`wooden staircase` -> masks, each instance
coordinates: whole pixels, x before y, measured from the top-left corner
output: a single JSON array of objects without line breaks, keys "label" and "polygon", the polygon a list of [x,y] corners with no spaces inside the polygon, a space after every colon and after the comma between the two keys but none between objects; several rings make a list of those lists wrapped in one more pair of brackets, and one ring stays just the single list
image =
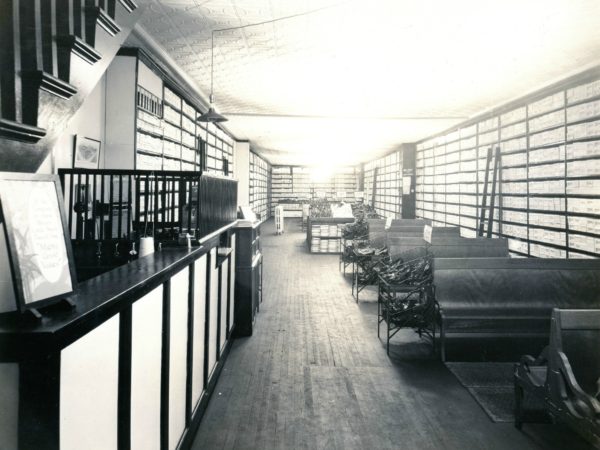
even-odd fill
[{"label": "wooden staircase", "polygon": [[0,113],[0,171],[12,171],[35,172],[51,150],[59,136],[101,77],[142,13],[148,0],[53,0],[2,0],[0,7]]}]

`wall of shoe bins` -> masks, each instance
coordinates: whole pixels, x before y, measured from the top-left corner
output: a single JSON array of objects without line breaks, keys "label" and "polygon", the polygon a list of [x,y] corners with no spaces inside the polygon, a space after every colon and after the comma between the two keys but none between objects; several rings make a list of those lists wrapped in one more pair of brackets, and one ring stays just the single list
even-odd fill
[{"label": "wall of shoe bins", "polygon": [[228,172],[232,177],[233,169],[233,139],[214,123],[200,123],[195,121],[201,112],[175,91],[163,84],[162,99],[138,85],[137,89],[136,134],[136,168],[140,170],[176,170],[193,171],[201,170],[202,163],[198,144],[201,139],[205,144],[206,152],[206,172],[224,175],[224,160],[228,161]]},{"label": "wall of shoe bins", "polygon": [[358,188],[358,178],[360,170],[354,167],[346,167],[338,168],[336,172],[326,179],[319,181],[313,180],[312,168],[296,166],[272,166],[272,194],[271,203],[272,215],[274,215],[274,208],[282,202],[285,206],[285,217],[302,217],[302,204],[307,202],[316,197],[321,193],[328,199],[337,199],[337,193],[345,192],[345,201],[354,202],[354,193]]},{"label": "wall of shoe bins", "polygon": [[271,207],[270,203],[271,196],[270,192],[271,180],[271,165],[264,159],[253,152],[250,152],[249,194],[249,200],[250,206],[254,212],[260,215],[261,220],[271,217]]},{"label": "wall of shoe bins", "polygon": [[495,235],[508,237],[512,256],[575,258],[600,256],[600,79],[558,91],[542,98],[418,144],[416,158],[416,198],[417,216],[433,220],[434,224],[444,226],[460,226],[462,236],[475,237],[482,198],[488,147],[501,147],[501,195],[497,194],[495,204],[502,203],[502,218],[496,208],[493,231]]},{"label": "wall of shoe bins", "polygon": [[[364,165],[364,183],[365,201],[373,206],[376,212],[383,217],[400,218],[402,209],[402,154],[399,150]],[[375,198],[373,203],[373,190],[375,187]]]},{"label": "wall of shoe bins", "polygon": [[[496,204],[502,203],[502,218],[496,209],[493,234],[508,238],[512,256],[557,257],[600,257],[600,79],[555,92],[540,99],[417,144],[416,167],[416,198],[417,216],[432,220],[435,225],[460,226],[462,236],[475,237],[482,196],[488,147],[501,148],[502,178]],[[233,139],[215,125],[194,123],[199,112],[185,99],[164,84],[162,100],[138,85],[137,106],[136,167],[140,169],[163,170],[199,170],[200,162],[197,147],[197,137],[206,141],[208,172],[223,174],[223,158],[229,160],[229,173],[233,173]],[[251,151],[250,172],[250,204],[263,217],[269,217],[282,199],[286,204],[286,216],[301,216],[302,201],[312,198],[319,191],[332,198],[342,190],[350,196],[358,189],[359,168],[348,167],[324,183],[311,180],[310,168],[293,166],[273,166]],[[376,186],[374,208],[381,216],[399,218],[401,213],[402,189],[402,152],[394,152],[364,165],[365,202],[372,203],[374,186]]]}]

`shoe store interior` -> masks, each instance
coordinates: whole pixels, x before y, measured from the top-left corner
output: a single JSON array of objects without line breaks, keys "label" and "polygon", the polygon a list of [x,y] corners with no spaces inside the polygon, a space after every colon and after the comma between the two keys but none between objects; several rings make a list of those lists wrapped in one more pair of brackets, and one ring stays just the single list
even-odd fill
[{"label": "shoe store interior", "polygon": [[345,0],[3,0],[0,5],[0,444],[1,450],[400,449],[414,450],[600,450],[600,2],[596,0],[475,1]]}]

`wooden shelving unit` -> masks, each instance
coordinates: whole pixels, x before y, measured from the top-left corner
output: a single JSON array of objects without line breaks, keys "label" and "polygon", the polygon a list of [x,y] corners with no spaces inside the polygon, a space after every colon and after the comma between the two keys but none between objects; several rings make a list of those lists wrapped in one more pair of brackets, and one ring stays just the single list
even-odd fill
[{"label": "wooden shelving unit", "polygon": [[[196,123],[195,119],[201,112],[169,87],[163,84],[163,101],[138,85],[137,89],[136,168],[150,170],[204,170],[209,173],[224,174],[224,165],[228,165],[227,170],[232,174],[233,166],[233,139],[213,124]],[[148,104],[152,105],[158,102],[158,107],[146,108]]]},{"label": "wooden shelving unit", "polygon": [[[364,169],[364,178],[365,202],[372,205],[377,213],[384,217],[401,218],[402,208],[402,175],[403,171],[402,162],[402,152],[394,152],[381,158],[365,164]],[[375,189],[375,196],[373,199],[373,192]]]},{"label": "wooden shelving unit", "polygon": [[495,235],[507,237],[512,255],[517,256],[573,258],[600,256],[600,127],[600,79],[553,92],[535,100],[418,144],[417,149],[417,216],[433,220],[434,225],[460,225],[462,235],[472,237],[476,234],[478,213],[482,197],[487,148],[500,146],[501,152],[501,178],[495,203],[499,206],[495,212],[493,231]]},{"label": "wooden shelving unit", "polygon": [[169,76],[161,70],[143,50],[132,48],[123,48],[107,70],[107,109],[106,144],[104,150],[107,168],[150,170],[201,171],[218,175],[233,174],[233,138],[215,124],[196,123],[196,119],[202,112],[183,92]]},{"label": "wooden shelving unit", "polygon": [[341,251],[341,229],[345,224],[353,222],[354,218],[313,218],[309,217],[307,229],[307,244],[311,253],[339,254]]},{"label": "wooden shelving unit", "polygon": [[271,166],[267,161],[250,151],[249,197],[250,206],[255,213],[260,214],[261,221],[271,217],[271,210],[270,206],[271,200],[270,192],[271,176]]},{"label": "wooden shelving unit", "polygon": [[302,217],[302,204],[322,195],[326,198],[332,200],[336,198],[338,193],[344,192],[346,201],[354,202],[354,193],[357,189],[357,170],[353,167],[342,168],[325,181],[318,182],[311,179],[311,168],[296,166],[272,166],[272,190],[271,209],[274,216],[274,208],[280,204],[285,205],[285,217]]}]

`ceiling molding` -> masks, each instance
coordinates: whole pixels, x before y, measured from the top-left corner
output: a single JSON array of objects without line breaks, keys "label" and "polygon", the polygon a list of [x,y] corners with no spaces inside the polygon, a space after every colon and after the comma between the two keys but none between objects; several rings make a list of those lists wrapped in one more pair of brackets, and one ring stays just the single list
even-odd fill
[{"label": "ceiling molding", "polygon": [[[184,92],[188,96],[206,110],[209,108],[209,97],[202,91],[198,85],[178,64],[158,42],[138,23],[131,32],[138,45],[155,59],[156,62],[160,64],[162,69],[175,81]],[[231,130],[225,125],[219,123],[219,127],[226,131],[234,140],[239,141]]]},{"label": "ceiling molding", "polygon": [[565,90],[580,84],[583,84],[597,80],[600,75],[600,61],[596,61],[583,67],[583,70],[572,72],[551,81],[542,86],[495,106],[489,108],[476,114],[462,122],[442,131],[417,141],[416,144],[422,143],[440,136],[442,136],[454,130],[472,125],[476,123],[505,113],[563,90]]},{"label": "ceiling molding", "polygon": [[237,112],[223,112],[222,114],[226,116],[252,117],[277,118],[310,119],[325,119],[338,120],[342,119],[355,120],[388,120],[392,121],[399,120],[465,120],[469,119],[469,116],[409,116],[385,117],[349,116],[318,115],[298,114],[279,114],[257,113],[247,112],[249,113]]}]

